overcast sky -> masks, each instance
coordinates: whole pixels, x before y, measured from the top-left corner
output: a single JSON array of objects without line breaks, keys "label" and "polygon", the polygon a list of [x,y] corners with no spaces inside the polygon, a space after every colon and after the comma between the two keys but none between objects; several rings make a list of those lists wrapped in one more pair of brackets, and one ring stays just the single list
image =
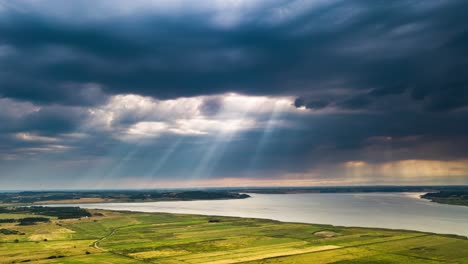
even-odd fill
[{"label": "overcast sky", "polygon": [[203,1],[181,0],[75,0],[0,0],[0,189],[156,188],[161,187],[408,184],[468,184],[468,2],[461,0],[416,0],[374,1],[352,0],[209,0]]}]

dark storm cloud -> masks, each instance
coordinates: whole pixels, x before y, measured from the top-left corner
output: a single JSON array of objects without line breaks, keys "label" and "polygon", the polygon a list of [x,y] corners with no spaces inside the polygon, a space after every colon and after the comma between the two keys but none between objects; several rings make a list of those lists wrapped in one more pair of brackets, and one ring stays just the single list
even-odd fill
[{"label": "dark storm cloud", "polygon": [[297,98],[294,102],[294,106],[299,108],[300,107],[304,107],[307,109],[311,109],[318,110],[327,107],[329,104],[329,102],[325,100],[317,100],[309,99],[309,100],[299,97],[301,98]]},{"label": "dark storm cloud", "polygon": [[368,97],[364,96],[358,96],[351,98],[338,103],[338,106],[348,109],[364,109],[371,104],[372,101]]},{"label": "dark storm cloud", "polygon": [[[47,135],[52,135],[74,131],[87,116],[86,111],[82,109],[59,106],[47,106],[23,113],[19,116],[16,116],[11,113],[0,113],[0,121],[2,124],[0,127],[0,133],[35,132]],[[7,104],[7,107],[15,107],[15,105],[2,101],[2,103]]]},{"label": "dark storm cloud", "polygon": [[77,130],[76,127],[86,117],[86,113],[84,113],[80,110],[76,109],[69,109],[61,107],[48,107],[40,110],[24,117],[21,128],[26,131],[38,131],[42,133],[49,134],[63,133]]},{"label": "dark storm cloud", "polygon": [[[54,104],[84,106],[89,105],[93,105],[104,102],[107,96],[102,92],[99,86],[91,84],[61,83],[53,82],[42,83],[39,79],[34,82],[23,75],[22,79],[13,80],[8,77],[0,78],[0,96],[8,98],[30,101],[40,104]],[[15,75],[12,72],[11,75]]]},{"label": "dark storm cloud", "polygon": [[[400,1],[391,2],[377,1],[334,1],[311,7],[306,6],[299,12],[291,7],[294,2],[272,2],[271,6],[247,12],[247,17],[234,25],[222,26],[212,22],[214,14],[207,12],[195,12],[185,11],[183,20],[176,15],[156,13],[151,9],[123,16],[111,16],[103,12],[101,19],[88,20],[77,16],[66,20],[44,12],[19,12],[7,9],[2,16],[0,25],[1,43],[13,48],[14,52],[4,55],[0,62],[4,66],[8,66],[0,79],[0,93],[4,96],[42,102],[54,102],[66,104],[96,103],[100,100],[71,96],[82,88],[70,89],[63,88],[64,83],[86,84],[97,83],[108,93],[136,93],[163,98],[169,98],[235,91],[250,94],[286,94],[306,98],[315,91],[336,88],[355,90],[372,90],[371,95],[382,96],[410,91],[413,99],[429,110],[440,111],[464,107],[468,102],[466,93],[468,80],[464,71],[468,63],[466,50],[468,25],[464,11],[468,6],[465,1],[448,1],[429,4],[421,1]],[[335,98],[338,105],[345,107],[366,107],[368,99]],[[323,108],[322,98],[315,98],[309,108]],[[292,13],[290,18],[282,19],[276,15],[282,11]]]}]

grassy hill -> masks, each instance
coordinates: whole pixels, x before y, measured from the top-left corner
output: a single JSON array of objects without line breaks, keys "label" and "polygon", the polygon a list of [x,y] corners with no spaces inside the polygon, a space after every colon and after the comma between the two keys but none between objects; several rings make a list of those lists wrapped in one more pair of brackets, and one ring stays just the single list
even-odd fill
[{"label": "grassy hill", "polygon": [[[335,227],[337,226],[285,223],[268,220],[226,217],[217,217],[155,213],[116,212],[99,210],[89,210],[92,216],[79,219],[60,219],[56,217],[44,216],[51,219],[47,222],[39,222],[34,225],[21,226],[16,223],[0,223],[0,230],[9,230],[0,234],[0,263],[18,263],[22,262],[45,263],[178,263],[194,264],[201,263],[221,264],[238,263],[425,263],[468,263],[468,240],[460,237],[408,231],[362,228]],[[0,217],[15,218],[11,213]],[[28,216],[23,213],[18,218]]]}]

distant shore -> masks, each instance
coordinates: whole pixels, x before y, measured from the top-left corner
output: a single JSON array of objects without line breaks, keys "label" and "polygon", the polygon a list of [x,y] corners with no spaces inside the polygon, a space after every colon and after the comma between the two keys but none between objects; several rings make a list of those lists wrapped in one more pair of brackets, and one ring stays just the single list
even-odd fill
[{"label": "distant shore", "polygon": [[426,199],[438,203],[455,205],[468,206],[468,186],[325,186],[321,187],[256,187],[234,188],[209,188],[201,190],[197,189],[151,190],[117,190],[45,191],[0,192],[0,206],[11,205],[35,205],[58,204],[81,204],[104,203],[130,203],[153,202],[178,201],[243,199],[251,197],[245,193],[260,194],[289,194],[312,193],[425,193],[418,198]]},{"label": "distant shore", "polygon": [[445,204],[455,205],[460,206],[468,206],[468,189],[464,191],[447,191],[433,192],[427,193],[421,196],[422,199],[426,199],[436,203]]},{"label": "distant shore", "polygon": [[130,203],[170,201],[214,200],[243,199],[251,197],[246,194],[228,191],[174,191],[170,192],[150,191],[90,191],[70,192],[64,191],[60,192],[56,191],[44,192],[30,192],[8,193],[0,194],[0,205],[35,205],[58,204],[81,204],[104,203]]}]

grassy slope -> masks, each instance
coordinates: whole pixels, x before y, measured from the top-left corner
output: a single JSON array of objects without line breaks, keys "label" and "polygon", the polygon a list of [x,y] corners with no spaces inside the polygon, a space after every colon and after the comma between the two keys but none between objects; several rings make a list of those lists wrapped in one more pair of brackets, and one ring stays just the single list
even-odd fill
[{"label": "grassy slope", "polygon": [[468,206],[468,200],[464,199],[460,199],[446,198],[430,198],[430,200],[437,203],[446,204],[455,205],[464,206]]},{"label": "grassy slope", "polygon": [[15,229],[26,235],[0,235],[0,263],[9,263],[29,260],[35,263],[206,263],[219,264],[242,263],[468,263],[468,240],[453,237],[406,231],[396,231],[379,229],[351,228],[318,225],[283,223],[268,220],[222,217],[215,217],[221,222],[213,223],[207,222],[214,217],[185,215],[138,213],[122,213],[106,211],[99,211],[106,215],[82,220],[57,220],[32,226],[17,226],[13,224],[0,224],[0,228]]},{"label": "grassy slope", "polygon": [[421,196],[421,198],[430,200],[437,203],[446,204],[465,206],[468,206],[468,191],[466,190],[458,190],[456,191],[442,191],[434,193],[427,193]]}]

